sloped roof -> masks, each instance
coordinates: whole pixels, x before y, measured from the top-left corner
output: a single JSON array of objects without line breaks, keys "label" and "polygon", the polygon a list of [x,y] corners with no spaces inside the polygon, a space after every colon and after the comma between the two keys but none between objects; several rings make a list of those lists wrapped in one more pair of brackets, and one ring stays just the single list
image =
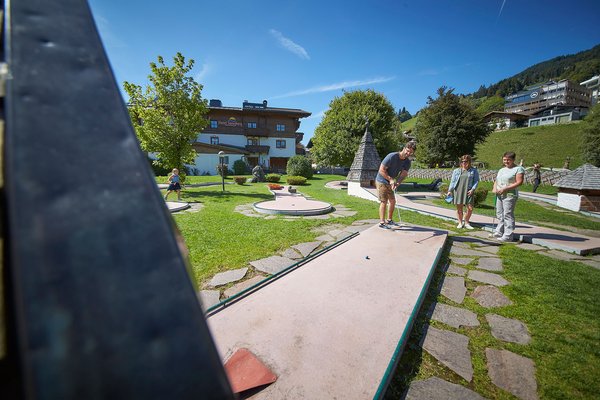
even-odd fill
[{"label": "sloped roof", "polygon": [[585,164],[558,180],[553,186],[580,190],[600,190],[600,168],[594,166],[590,164]]},{"label": "sloped roof", "polygon": [[367,126],[364,134],[357,151],[348,175],[346,180],[353,181],[369,181],[375,179],[381,162],[381,160],[376,149],[374,142]]}]

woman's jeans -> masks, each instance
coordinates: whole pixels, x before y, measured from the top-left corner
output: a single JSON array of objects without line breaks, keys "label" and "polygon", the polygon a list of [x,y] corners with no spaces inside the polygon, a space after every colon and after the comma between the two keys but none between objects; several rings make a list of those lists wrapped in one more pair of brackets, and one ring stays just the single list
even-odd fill
[{"label": "woman's jeans", "polygon": [[515,226],[515,220],[514,213],[517,197],[513,196],[497,196],[496,207],[496,215],[498,222],[494,233],[499,236],[501,234],[504,239],[512,240],[512,237]]}]

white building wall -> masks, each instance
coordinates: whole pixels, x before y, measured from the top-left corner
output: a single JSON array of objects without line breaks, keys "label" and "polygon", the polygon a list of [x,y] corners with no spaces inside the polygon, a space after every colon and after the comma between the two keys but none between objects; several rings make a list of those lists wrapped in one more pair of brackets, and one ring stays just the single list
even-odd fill
[{"label": "white building wall", "polygon": [[219,138],[219,144],[224,145],[240,146],[243,147],[247,145],[247,138],[245,135],[229,134],[211,134],[203,133],[198,135],[197,141],[201,143],[211,144],[211,137],[215,136]]},{"label": "white building wall", "polygon": [[581,196],[576,194],[567,193],[563,193],[559,192],[557,198],[557,205],[566,209],[574,211],[580,211],[581,203]]},{"label": "white building wall", "polygon": [[[269,155],[271,157],[291,157],[295,155],[295,139],[291,138],[285,138],[269,137],[267,138],[261,138],[260,143],[262,145],[266,145],[270,146]],[[276,140],[286,140],[286,148],[276,148]]]},{"label": "white building wall", "polygon": [[[220,162],[218,154],[198,154],[195,159],[195,163],[194,167],[198,170],[198,175],[204,175],[208,173],[210,175],[217,175],[217,166]],[[228,157],[228,168],[233,171],[233,163],[238,160],[242,159],[243,155],[239,154],[229,154],[225,153],[224,156]]]}]

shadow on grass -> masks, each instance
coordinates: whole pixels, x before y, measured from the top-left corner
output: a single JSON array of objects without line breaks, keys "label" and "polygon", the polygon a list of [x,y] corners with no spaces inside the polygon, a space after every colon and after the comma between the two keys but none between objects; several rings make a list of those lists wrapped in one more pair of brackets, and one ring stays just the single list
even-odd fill
[{"label": "shadow on grass", "polygon": [[426,296],[412,328],[411,333],[407,341],[401,357],[389,386],[383,399],[388,400],[404,399],[409,386],[411,382],[419,372],[423,359],[423,351],[422,347],[423,336],[431,318],[433,307],[440,293],[446,271],[449,265],[449,255],[451,244],[448,239],[433,276]]}]

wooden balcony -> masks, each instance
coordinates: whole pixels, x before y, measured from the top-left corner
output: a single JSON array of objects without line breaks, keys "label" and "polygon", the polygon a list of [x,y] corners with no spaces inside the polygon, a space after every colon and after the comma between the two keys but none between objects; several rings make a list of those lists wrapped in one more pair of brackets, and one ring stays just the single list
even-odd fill
[{"label": "wooden balcony", "polygon": [[245,147],[247,151],[251,153],[268,154],[269,152],[270,146],[266,145],[246,145]]},{"label": "wooden balcony", "polygon": [[247,136],[266,137],[270,136],[270,129],[266,128],[244,128],[244,134]]}]

